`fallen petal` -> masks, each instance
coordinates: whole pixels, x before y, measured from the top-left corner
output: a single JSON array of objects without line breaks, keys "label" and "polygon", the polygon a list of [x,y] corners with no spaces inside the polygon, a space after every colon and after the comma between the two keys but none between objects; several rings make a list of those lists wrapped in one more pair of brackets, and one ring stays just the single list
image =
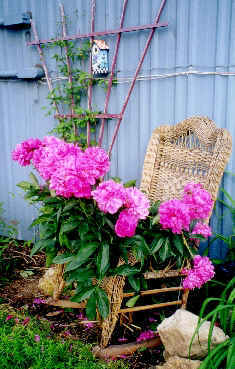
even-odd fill
[{"label": "fallen petal", "polygon": [[40,336],[39,335],[35,335],[34,340],[36,341],[34,342],[39,342],[40,340]]}]

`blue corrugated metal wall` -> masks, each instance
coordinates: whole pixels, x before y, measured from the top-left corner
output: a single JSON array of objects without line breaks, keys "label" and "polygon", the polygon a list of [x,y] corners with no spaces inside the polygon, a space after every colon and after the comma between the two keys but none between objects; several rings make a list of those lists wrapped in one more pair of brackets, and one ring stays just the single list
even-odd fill
[{"label": "blue corrugated metal wall", "polygon": [[[140,177],[147,143],[154,128],[163,123],[172,124],[193,115],[206,115],[213,119],[219,127],[226,127],[235,138],[234,124],[235,110],[234,100],[235,94],[235,76],[208,74],[212,72],[235,72],[235,0],[168,0],[160,21],[170,23],[166,30],[156,31],[141,71],[142,80],[137,82],[126,112],[113,153],[111,175],[117,175],[126,180]],[[0,180],[0,201],[4,202],[7,219],[16,219],[19,223],[19,238],[32,238],[32,233],[26,229],[37,211],[28,206],[19,193],[16,184],[27,177],[28,169],[23,169],[11,161],[10,153],[17,143],[30,137],[42,137],[55,125],[53,118],[45,117],[42,107],[46,105],[47,86],[40,81],[34,82],[0,80],[1,153],[0,160],[1,175]],[[117,76],[120,83],[112,90],[109,113],[119,113],[129,86],[128,78],[132,76],[150,31],[141,31],[123,34],[117,65]],[[13,14],[31,11],[41,39],[54,37],[58,29],[59,13],[58,2],[54,0],[0,0],[0,19]],[[27,47],[26,41],[30,36],[30,30],[8,30],[0,28],[0,71],[19,70],[39,63],[39,57],[35,47]],[[70,20],[69,33],[84,33],[90,31],[90,0],[64,0],[65,11]],[[129,0],[124,25],[131,26],[152,23],[161,0]],[[95,30],[115,29],[119,27],[122,4],[122,0],[96,0],[96,11]],[[103,110],[104,92],[96,90],[94,94],[93,108]],[[109,121],[105,133],[105,147],[110,143],[115,121]],[[227,175],[224,181],[224,186],[235,197],[233,186],[233,177]],[[108,36],[107,40],[110,47],[110,58],[113,54],[116,36]],[[230,220],[229,217],[218,227],[226,233],[230,231]],[[235,171],[233,156],[228,165],[229,171]],[[53,73],[54,65],[48,57],[49,70]],[[196,71],[204,74],[192,73]]]}]

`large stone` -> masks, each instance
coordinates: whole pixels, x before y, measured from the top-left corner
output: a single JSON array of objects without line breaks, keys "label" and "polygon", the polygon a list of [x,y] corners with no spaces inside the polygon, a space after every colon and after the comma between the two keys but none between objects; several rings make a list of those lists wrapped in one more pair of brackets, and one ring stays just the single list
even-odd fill
[{"label": "large stone", "polygon": [[170,357],[167,361],[163,366],[157,366],[150,368],[153,369],[197,369],[200,367],[201,361],[197,360],[190,360],[185,358],[181,358],[177,356],[173,356],[175,357]]},{"label": "large stone", "polygon": [[[199,317],[196,315],[184,309],[178,309],[173,315],[168,318],[164,319],[162,323],[158,327],[158,331],[162,342],[165,348],[167,357],[176,355],[181,357],[188,358],[189,356],[189,351],[190,343],[197,326]],[[202,325],[198,333],[195,337],[192,344],[191,349],[191,358],[202,358],[206,356],[208,351],[208,337],[210,325],[210,321],[205,321]],[[211,348],[226,340],[227,337],[221,329],[217,327],[214,327],[211,342]]]}]

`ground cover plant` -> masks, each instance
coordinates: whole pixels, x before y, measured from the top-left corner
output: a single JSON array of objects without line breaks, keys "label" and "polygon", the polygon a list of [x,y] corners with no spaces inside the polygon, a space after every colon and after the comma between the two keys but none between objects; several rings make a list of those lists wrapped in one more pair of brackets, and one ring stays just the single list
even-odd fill
[{"label": "ground cover plant", "polygon": [[34,318],[26,318],[22,315],[7,312],[6,309],[0,309],[0,365],[1,369],[42,369],[123,369],[128,367],[121,362],[113,362],[107,363],[95,360],[91,352],[91,346],[83,344],[81,341],[71,339],[65,336],[65,338],[51,337],[51,330],[49,324]]}]

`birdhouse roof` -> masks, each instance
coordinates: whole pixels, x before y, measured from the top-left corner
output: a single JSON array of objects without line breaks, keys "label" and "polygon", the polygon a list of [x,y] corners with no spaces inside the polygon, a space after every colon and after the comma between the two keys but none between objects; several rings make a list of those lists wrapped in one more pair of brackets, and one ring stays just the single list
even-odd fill
[{"label": "birdhouse roof", "polygon": [[94,40],[94,42],[99,48],[100,49],[104,49],[109,50],[109,47],[104,40]]}]

